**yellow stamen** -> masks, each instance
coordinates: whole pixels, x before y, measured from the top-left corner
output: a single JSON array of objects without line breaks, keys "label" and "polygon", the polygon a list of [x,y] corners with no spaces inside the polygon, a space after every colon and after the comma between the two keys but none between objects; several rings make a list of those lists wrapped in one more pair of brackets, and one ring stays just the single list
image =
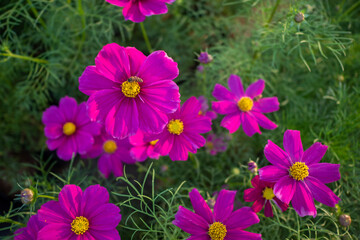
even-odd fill
[{"label": "yellow stamen", "polygon": [[111,154],[115,152],[117,149],[117,145],[115,141],[113,140],[108,140],[104,142],[103,146],[103,150],[107,153]]},{"label": "yellow stamen", "polygon": [[174,120],[170,120],[167,126],[169,132],[173,134],[179,135],[183,132],[184,126],[183,122],[179,119],[174,119],[176,120],[172,119]]},{"label": "yellow stamen", "polygon": [[72,221],[71,225],[71,229],[75,234],[80,235],[84,234],[89,228],[89,223],[88,219],[82,216],[78,217],[77,217]]},{"label": "yellow stamen", "polygon": [[150,145],[154,146],[159,140],[159,139],[151,141],[150,140]]},{"label": "yellow stamen", "polygon": [[290,174],[294,179],[298,180],[302,180],[306,178],[309,174],[308,169],[309,169],[306,165],[305,163],[301,162],[296,162],[296,163],[291,166],[293,167],[290,167]]},{"label": "yellow stamen", "polygon": [[138,82],[134,81],[132,82],[126,81],[122,83],[122,90],[123,94],[127,97],[135,98],[140,92],[140,86]]},{"label": "yellow stamen", "polygon": [[63,132],[64,134],[69,136],[75,133],[76,129],[76,125],[74,123],[70,122],[66,122],[63,126]]},{"label": "yellow stamen", "polygon": [[208,236],[209,235],[211,239],[212,240],[223,240],[225,237],[227,233],[227,230],[225,225],[219,222],[214,222],[209,228]]},{"label": "yellow stamen", "polygon": [[253,105],[253,100],[249,97],[242,97],[238,102],[237,104],[240,110],[244,112],[250,111],[252,109]]},{"label": "yellow stamen", "polygon": [[263,198],[264,198],[268,200],[272,200],[275,196],[273,192],[273,189],[271,188],[266,187],[263,191]]},{"label": "yellow stamen", "polygon": [[203,115],[203,112],[200,110],[198,114],[199,115]]}]

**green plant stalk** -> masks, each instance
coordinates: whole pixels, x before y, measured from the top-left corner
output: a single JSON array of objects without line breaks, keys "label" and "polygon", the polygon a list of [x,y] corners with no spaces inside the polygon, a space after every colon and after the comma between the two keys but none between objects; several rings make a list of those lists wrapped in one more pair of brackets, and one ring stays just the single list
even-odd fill
[{"label": "green plant stalk", "polygon": [[267,22],[267,26],[268,26],[269,22],[270,24],[276,11],[279,5],[280,1],[281,0],[277,0],[275,5]]},{"label": "green plant stalk", "polygon": [[0,56],[3,56],[8,57],[21,59],[26,61],[30,61],[38,63],[46,64],[50,63],[47,60],[25,56],[14,54],[12,52],[8,51],[5,53],[0,53]]},{"label": "green plant stalk", "polygon": [[37,197],[46,198],[54,200],[59,200],[55,197],[46,195],[37,195]]},{"label": "green plant stalk", "polygon": [[39,23],[45,28],[46,28],[46,25],[44,21],[41,17],[39,17],[38,11],[36,9],[33,5],[31,1],[32,0],[27,0],[28,4],[32,7],[30,8],[33,13],[35,16],[35,17],[39,19]]},{"label": "green plant stalk", "polygon": [[147,34],[144,26],[143,22],[140,22],[140,25],[144,39],[149,52],[150,53],[152,52],[152,48]]},{"label": "green plant stalk", "polygon": [[0,222],[3,223],[4,223],[4,222],[13,224],[18,225],[23,227],[27,226],[25,224],[18,222],[8,218],[2,217],[0,217]]}]

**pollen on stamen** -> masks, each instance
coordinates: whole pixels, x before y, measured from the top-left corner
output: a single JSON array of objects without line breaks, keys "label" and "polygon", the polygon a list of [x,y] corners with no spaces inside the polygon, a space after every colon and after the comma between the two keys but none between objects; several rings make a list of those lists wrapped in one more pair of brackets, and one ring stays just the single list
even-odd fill
[{"label": "pollen on stamen", "polygon": [[303,162],[297,162],[291,166],[289,171],[291,176],[295,179],[299,181],[300,180],[304,180],[309,174],[308,169],[309,169],[307,165]]},{"label": "pollen on stamen", "polygon": [[140,93],[140,86],[138,82],[136,81],[131,81],[133,82],[128,81],[124,81],[121,86],[123,94],[127,97],[134,98]]},{"label": "pollen on stamen", "polygon": [[267,200],[272,200],[275,196],[273,192],[273,189],[271,188],[266,187],[263,191],[263,198],[265,198]]},{"label": "pollen on stamen", "polygon": [[104,142],[103,146],[103,150],[107,153],[111,154],[115,152],[117,149],[117,145],[115,141],[113,140],[108,140]]},{"label": "pollen on stamen", "polygon": [[242,97],[238,102],[237,104],[240,110],[244,112],[246,112],[252,110],[253,106],[253,100],[249,97]]},{"label": "pollen on stamen", "polygon": [[171,120],[170,120],[167,126],[168,131],[173,134],[179,135],[183,132],[184,128],[184,126],[183,122],[179,119],[173,119]]},{"label": "pollen on stamen", "polygon": [[209,228],[208,235],[210,236],[211,240],[222,240],[226,237],[227,231],[226,226],[220,222],[214,222]]},{"label": "pollen on stamen", "polygon": [[157,140],[150,141],[150,145],[154,146],[159,140],[160,139],[155,139]]},{"label": "pollen on stamen", "polygon": [[63,133],[68,136],[69,136],[75,133],[76,129],[76,125],[74,123],[70,122],[66,122],[63,126]]},{"label": "pollen on stamen", "polygon": [[89,228],[89,223],[88,219],[82,216],[78,217],[77,217],[72,221],[71,225],[71,229],[75,234],[80,235],[84,234]]}]

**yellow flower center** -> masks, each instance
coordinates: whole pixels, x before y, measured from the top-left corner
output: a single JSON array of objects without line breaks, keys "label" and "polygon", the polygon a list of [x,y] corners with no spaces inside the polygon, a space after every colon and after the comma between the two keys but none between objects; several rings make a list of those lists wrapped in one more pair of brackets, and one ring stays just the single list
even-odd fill
[{"label": "yellow flower center", "polygon": [[199,115],[203,115],[203,112],[200,110],[198,114]]},{"label": "yellow flower center", "polygon": [[242,97],[238,102],[237,104],[240,110],[244,112],[250,111],[252,109],[253,105],[253,100],[249,97]]},{"label": "yellow flower center", "polygon": [[76,127],[74,123],[70,122],[66,122],[63,126],[63,132],[64,134],[69,136],[75,133],[76,129]]},{"label": "yellow flower center", "polygon": [[89,223],[88,219],[82,216],[78,217],[77,217],[72,221],[71,225],[71,229],[75,234],[80,235],[84,234],[89,228]]},{"label": "yellow flower center", "polygon": [[225,225],[219,222],[214,222],[209,228],[208,236],[209,235],[211,239],[212,240],[223,240],[225,237],[227,232],[226,227]]},{"label": "yellow flower center", "polygon": [[159,139],[151,141],[150,140],[150,145],[154,146],[159,140]]},{"label": "yellow flower center", "polygon": [[179,135],[183,132],[184,126],[183,122],[181,120],[177,119],[170,120],[167,126],[169,132],[173,134]]},{"label": "yellow flower center", "polygon": [[138,82],[136,81],[131,82],[127,81],[126,81],[122,83],[122,90],[123,94],[127,97],[135,98],[140,92],[140,86]]},{"label": "yellow flower center", "polygon": [[294,179],[298,180],[302,180],[306,178],[309,174],[308,169],[309,169],[306,165],[305,163],[301,162],[296,162],[296,163],[291,166],[293,167],[290,167],[290,174]]},{"label": "yellow flower center", "polygon": [[106,153],[110,153],[110,154],[115,152],[117,149],[117,145],[115,141],[113,140],[109,140],[105,141],[103,145],[103,149]]},{"label": "yellow flower center", "polygon": [[264,198],[268,200],[272,200],[275,196],[273,192],[273,189],[271,188],[266,187],[263,191],[263,198]]}]

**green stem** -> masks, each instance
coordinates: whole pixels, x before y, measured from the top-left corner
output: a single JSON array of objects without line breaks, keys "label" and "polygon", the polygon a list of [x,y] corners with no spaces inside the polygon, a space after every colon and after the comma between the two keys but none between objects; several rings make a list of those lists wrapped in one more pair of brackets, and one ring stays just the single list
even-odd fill
[{"label": "green stem", "polygon": [[140,25],[144,39],[149,52],[150,53],[152,52],[152,48],[147,34],[144,26],[143,22],[140,22]]},{"label": "green stem", "polygon": [[280,2],[280,0],[277,0],[275,5],[267,22],[267,27],[270,22],[271,24],[271,22],[276,11]]},{"label": "green stem", "polygon": [[31,1],[32,0],[27,0],[28,4],[32,7],[30,8],[33,13],[37,19],[39,19],[40,24],[45,28],[46,28],[46,25],[44,21],[41,17],[39,17],[38,11],[36,9],[33,5]]},{"label": "green stem", "polygon": [[57,200],[57,198],[52,196],[44,195],[37,195],[37,197],[48,198],[48,199]]},{"label": "green stem", "polygon": [[8,218],[2,217],[0,217],[0,223],[6,222],[9,223],[18,225],[23,227],[27,226],[25,224],[18,222]]},{"label": "green stem", "polygon": [[48,61],[43,59],[35,58],[27,56],[25,56],[14,54],[8,50],[7,49],[6,53],[0,53],[0,56],[4,56],[9,57],[16,58],[28,61],[36,62],[37,63],[48,64]]}]

